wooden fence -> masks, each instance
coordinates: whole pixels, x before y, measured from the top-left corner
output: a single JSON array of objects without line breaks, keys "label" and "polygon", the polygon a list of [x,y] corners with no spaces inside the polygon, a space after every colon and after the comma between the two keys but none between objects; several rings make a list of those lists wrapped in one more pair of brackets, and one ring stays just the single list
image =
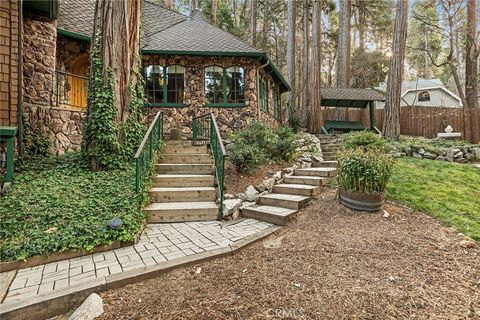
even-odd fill
[{"label": "wooden fence", "polygon": [[[463,108],[425,107],[413,106],[415,107],[402,107],[401,110],[400,120],[401,134],[415,136],[422,136],[428,138],[432,138],[436,137],[438,132],[444,132],[446,125],[451,125],[455,132],[462,132],[462,139],[467,140],[471,143],[480,143],[480,108],[471,109]],[[362,121],[366,128],[370,126],[369,114],[367,109],[350,108],[346,116],[347,120]],[[375,126],[381,130],[383,123],[383,117],[384,109],[375,110]],[[325,120],[335,120],[335,108],[327,108],[323,110],[323,115]]]}]

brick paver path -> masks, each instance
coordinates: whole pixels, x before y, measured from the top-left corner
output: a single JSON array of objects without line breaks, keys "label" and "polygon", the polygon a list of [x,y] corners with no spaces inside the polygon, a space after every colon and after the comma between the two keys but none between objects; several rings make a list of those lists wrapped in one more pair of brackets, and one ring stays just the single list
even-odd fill
[{"label": "brick paver path", "polygon": [[273,226],[272,224],[252,219],[243,219],[228,223],[217,221],[153,224],[147,226],[139,242],[135,245],[114,250],[61,261],[19,270],[10,287],[4,302],[17,301],[63,288],[113,274],[153,265],[185,256],[193,255],[206,251],[230,246],[237,241]]}]

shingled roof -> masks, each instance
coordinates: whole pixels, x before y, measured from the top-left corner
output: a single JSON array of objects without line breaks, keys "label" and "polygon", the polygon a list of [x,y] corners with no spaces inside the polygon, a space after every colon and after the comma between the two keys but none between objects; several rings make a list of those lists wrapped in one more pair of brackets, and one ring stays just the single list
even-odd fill
[{"label": "shingled roof", "polygon": [[372,89],[346,88],[321,88],[321,94],[322,98],[321,105],[324,106],[347,107],[366,107],[370,101],[384,101],[384,95]]},{"label": "shingled roof", "polygon": [[[195,12],[191,17],[181,14],[144,0],[142,10],[142,22],[141,49],[144,54],[172,54],[226,56],[250,56],[258,58],[262,64],[268,61],[269,65],[265,68],[279,84],[282,91],[290,91],[290,86],[266,54],[237,37],[226,31],[211,24],[200,11]],[[95,7],[95,0],[61,0],[58,18],[58,27],[59,33],[87,40],[91,38],[92,32]]]}]

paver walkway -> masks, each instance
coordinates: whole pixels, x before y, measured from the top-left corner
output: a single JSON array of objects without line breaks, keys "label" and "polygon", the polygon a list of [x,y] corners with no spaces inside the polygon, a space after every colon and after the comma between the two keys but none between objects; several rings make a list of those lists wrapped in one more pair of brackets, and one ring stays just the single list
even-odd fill
[{"label": "paver walkway", "polygon": [[19,301],[67,287],[83,283],[113,274],[149,266],[156,265],[178,258],[197,254],[215,249],[227,247],[240,240],[273,226],[272,224],[252,219],[243,219],[230,222],[213,221],[157,224],[148,225],[137,244],[132,246],[37,266],[19,270],[11,284],[4,302]]}]

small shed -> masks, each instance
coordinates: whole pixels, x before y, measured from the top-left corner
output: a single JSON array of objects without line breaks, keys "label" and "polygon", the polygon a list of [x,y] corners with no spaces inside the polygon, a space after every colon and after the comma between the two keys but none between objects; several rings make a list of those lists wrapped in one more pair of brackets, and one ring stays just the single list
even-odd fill
[{"label": "small shed", "polygon": [[[322,88],[321,93],[321,106],[325,107],[346,108],[369,108],[370,125],[370,129],[374,131],[381,132],[374,126],[375,101],[384,101],[385,99],[383,94],[372,89],[342,88]],[[337,119],[333,120],[325,120],[322,129],[323,133],[327,134],[333,131],[342,131],[363,130],[366,128],[362,121],[352,121],[345,119]]]}]

